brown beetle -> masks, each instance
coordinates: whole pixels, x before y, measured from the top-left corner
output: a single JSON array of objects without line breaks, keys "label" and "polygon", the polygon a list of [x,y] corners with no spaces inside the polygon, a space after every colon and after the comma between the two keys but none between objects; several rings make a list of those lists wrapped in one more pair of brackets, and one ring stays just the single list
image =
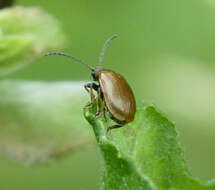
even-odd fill
[{"label": "brown beetle", "polygon": [[94,99],[93,90],[97,91],[97,112],[94,117],[97,117],[101,114],[101,100],[105,101],[104,102],[104,117],[107,110],[112,120],[113,120],[118,124],[108,127],[107,132],[112,129],[119,128],[128,123],[134,120],[134,118],[136,111],[136,105],[135,98],[132,91],[130,87],[124,78],[119,74],[111,70],[103,69],[101,68],[105,50],[106,50],[110,41],[117,37],[116,34],[107,40],[102,50],[100,55],[98,68],[96,69],[90,66],[76,57],[62,53],[53,52],[45,54],[45,56],[54,55],[60,55],[68,57],[86,66],[91,70],[91,74],[94,80],[98,82],[98,84],[94,83],[88,83],[84,86],[87,91],[90,95],[90,104],[86,106],[92,106]]}]

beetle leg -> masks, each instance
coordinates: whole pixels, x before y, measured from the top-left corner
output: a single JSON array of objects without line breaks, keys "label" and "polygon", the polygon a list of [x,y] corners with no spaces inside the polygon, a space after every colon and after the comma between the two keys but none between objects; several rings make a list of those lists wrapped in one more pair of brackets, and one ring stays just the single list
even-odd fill
[{"label": "beetle leg", "polygon": [[95,115],[95,117],[98,117],[101,113],[101,90],[99,86],[100,85],[98,85],[94,83],[88,83],[84,85],[84,87],[86,90],[90,95],[90,103],[87,105],[85,106],[88,107],[92,106],[95,97],[92,90],[95,89],[93,90],[97,91],[97,111]]},{"label": "beetle leg", "polygon": [[100,116],[101,112],[101,90],[102,89],[98,88],[97,93],[97,111],[95,115],[95,117],[96,117]]},{"label": "beetle leg", "polygon": [[[84,86],[86,90],[90,95],[90,103],[85,106],[85,107],[89,107],[92,106],[94,99],[94,95],[92,91],[92,87],[91,86],[89,87],[86,85]],[[88,90],[88,88],[89,88],[89,89]]]},{"label": "beetle leg", "polygon": [[93,102],[94,102],[94,98],[95,98],[93,93],[93,89],[97,91],[98,91],[99,86],[97,84],[93,83],[88,83],[84,85],[85,90],[90,94],[90,103],[84,107],[88,107],[92,106]]},{"label": "beetle leg", "polygon": [[110,130],[123,127],[125,125],[121,124],[123,125],[114,125],[107,128],[106,135],[107,136]]}]

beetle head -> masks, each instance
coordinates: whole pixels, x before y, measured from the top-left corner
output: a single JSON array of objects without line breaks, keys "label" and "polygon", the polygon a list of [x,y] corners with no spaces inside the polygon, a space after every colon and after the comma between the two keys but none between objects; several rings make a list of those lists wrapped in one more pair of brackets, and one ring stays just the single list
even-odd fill
[{"label": "beetle head", "polygon": [[93,78],[94,81],[98,81],[98,79],[100,71],[99,69],[94,70],[96,69],[92,70],[91,74]]}]

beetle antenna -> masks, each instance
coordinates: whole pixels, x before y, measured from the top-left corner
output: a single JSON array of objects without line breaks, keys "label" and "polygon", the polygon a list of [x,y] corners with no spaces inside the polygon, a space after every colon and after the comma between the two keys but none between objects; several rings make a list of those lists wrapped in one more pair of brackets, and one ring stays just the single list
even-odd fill
[{"label": "beetle antenna", "polygon": [[73,59],[74,61],[79,62],[79,63],[84,65],[92,71],[96,70],[95,69],[89,65],[87,64],[83,61],[71,55],[63,54],[65,53],[55,52],[50,52],[45,54],[44,55],[44,56],[48,56],[57,55],[63,56]]},{"label": "beetle antenna", "polygon": [[98,68],[98,70],[100,70],[102,65],[104,55],[105,51],[109,44],[112,40],[118,37],[117,35],[114,35],[108,39],[105,43],[103,48],[100,54]]}]

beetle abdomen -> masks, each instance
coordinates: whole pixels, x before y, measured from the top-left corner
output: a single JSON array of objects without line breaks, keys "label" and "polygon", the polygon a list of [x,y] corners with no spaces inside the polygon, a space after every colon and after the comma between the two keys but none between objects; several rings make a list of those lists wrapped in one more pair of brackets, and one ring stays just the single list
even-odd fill
[{"label": "beetle abdomen", "polygon": [[101,70],[99,74],[99,82],[104,98],[105,103],[110,113],[116,120],[128,123],[128,122],[133,121],[136,110],[136,104],[134,96],[132,91],[130,87],[126,81],[121,75],[114,72],[110,70]]}]

